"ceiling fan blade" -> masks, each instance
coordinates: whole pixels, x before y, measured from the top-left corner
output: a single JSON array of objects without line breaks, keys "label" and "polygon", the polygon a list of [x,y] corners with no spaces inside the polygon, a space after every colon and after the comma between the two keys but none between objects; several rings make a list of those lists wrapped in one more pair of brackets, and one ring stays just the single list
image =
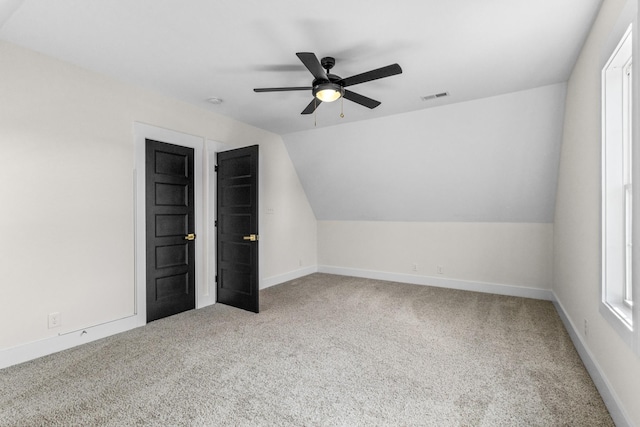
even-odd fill
[{"label": "ceiling fan blade", "polygon": [[345,89],[344,94],[344,98],[364,106],[371,109],[375,108],[381,104],[379,101],[372,99],[351,91]]},{"label": "ceiling fan blade", "polygon": [[312,87],[281,87],[279,88],[257,88],[253,89],[255,93],[256,92],[272,92],[291,91],[312,90]]},{"label": "ceiling fan blade", "polygon": [[298,57],[316,79],[329,80],[327,75],[319,61],[314,53],[306,52],[295,53]]},{"label": "ceiling fan blade", "polygon": [[322,101],[314,97],[314,98],[308,105],[308,106],[300,113],[304,115],[307,114],[312,114],[316,109],[322,102]]},{"label": "ceiling fan blade", "polygon": [[402,68],[397,64],[393,64],[388,66],[373,70],[346,78],[338,82],[345,87],[370,81],[395,75],[402,73]]}]

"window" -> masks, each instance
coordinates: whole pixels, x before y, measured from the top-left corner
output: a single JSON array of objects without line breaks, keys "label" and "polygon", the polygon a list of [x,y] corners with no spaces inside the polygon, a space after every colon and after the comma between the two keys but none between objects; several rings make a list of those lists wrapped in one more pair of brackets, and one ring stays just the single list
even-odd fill
[{"label": "window", "polygon": [[623,124],[623,162],[625,213],[625,286],[623,294],[623,301],[629,308],[633,308],[632,281],[632,118],[632,57],[630,56],[623,67],[623,77],[622,86],[623,100],[623,116],[622,120]]},{"label": "window", "polygon": [[633,272],[632,267],[633,252],[632,241],[632,148],[632,128],[633,116],[632,111],[633,87],[632,74],[632,29],[630,25],[624,35],[614,50],[602,71],[602,248],[602,298],[601,311],[614,325],[628,342],[632,342],[634,297],[632,287]]}]

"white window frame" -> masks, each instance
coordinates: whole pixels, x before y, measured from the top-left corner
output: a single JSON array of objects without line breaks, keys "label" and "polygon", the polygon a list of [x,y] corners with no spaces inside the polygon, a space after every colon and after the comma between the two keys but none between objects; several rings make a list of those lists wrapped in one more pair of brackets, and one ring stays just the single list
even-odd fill
[{"label": "white window frame", "polygon": [[637,327],[634,328],[634,318],[637,318],[637,301],[634,308],[633,300],[634,276],[633,271],[634,255],[632,242],[637,231],[633,231],[633,215],[639,211],[633,208],[633,194],[632,157],[637,155],[636,150],[632,150],[635,124],[632,111],[635,87],[633,76],[632,62],[635,47],[633,25],[629,25],[610,54],[602,70],[602,268],[600,312],[627,343],[638,351]]},{"label": "white window frame", "polygon": [[[623,67],[623,125],[624,133],[623,137],[624,163],[624,176],[625,222],[624,226],[625,232],[625,273],[623,295],[623,304],[629,309],[632,319],[633,299],[633,246],[632,242],[633,236],[633,184],[632,169],[633,161],[632,157],[633,149],[633,90],[632,58],[629,58]],[[630,36],[632,43],[632,33]]]}]

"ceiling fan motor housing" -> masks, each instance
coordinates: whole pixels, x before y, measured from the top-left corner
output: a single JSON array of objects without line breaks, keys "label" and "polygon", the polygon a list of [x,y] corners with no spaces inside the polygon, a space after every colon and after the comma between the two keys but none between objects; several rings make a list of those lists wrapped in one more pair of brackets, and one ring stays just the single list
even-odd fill
[{"label": "ceiling fan motor housing", "polygon": [[335,58],[331,57],[323,57],[320,62],[323,69],[324,68],[328,72],[335,64]]}]

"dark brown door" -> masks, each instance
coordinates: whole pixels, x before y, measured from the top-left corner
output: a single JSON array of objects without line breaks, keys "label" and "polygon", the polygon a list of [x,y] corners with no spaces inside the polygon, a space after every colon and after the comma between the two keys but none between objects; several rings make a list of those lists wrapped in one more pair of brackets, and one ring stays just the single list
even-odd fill
[{"label": "dark brown door", "polygon": [[217,302],[259,313],[259,307],[258,243],[258,145],[217,153],[217,263]]},{"label": "dark brown door", "polygon": [[146,139],[146,163],[145,167],[146,193],[146,290],[147,323],[148,322],[195,308],[195,234],[194,197],[194,149]]}]

